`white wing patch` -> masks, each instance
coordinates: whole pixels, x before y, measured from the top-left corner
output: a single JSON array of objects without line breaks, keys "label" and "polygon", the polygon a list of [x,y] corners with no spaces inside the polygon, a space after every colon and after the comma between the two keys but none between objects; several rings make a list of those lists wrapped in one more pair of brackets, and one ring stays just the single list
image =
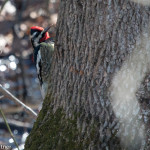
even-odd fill
[{"label": "white wing patch", "polygon": [[[40,73],[42,70],[41,71],[42,67],[41,69],[39,65],[40,63],[40,61],[42,61],[41,57],[41,53],[39,49],[37,56],[37,60],[36,64],[37,72],[39,80],[40,83],[42,80],[42,76],[41,78]],[[45,98],[46,92],[45,86],[43,82],[42,85],[40,84],[41,93],[43,100]]]},{"label": "white wing patch", "polygon": [[41,73],[40,72],[39,62],[41,61],[41,54],[39,49],[37,56],[36,69],[37,67],[37,74]]}]

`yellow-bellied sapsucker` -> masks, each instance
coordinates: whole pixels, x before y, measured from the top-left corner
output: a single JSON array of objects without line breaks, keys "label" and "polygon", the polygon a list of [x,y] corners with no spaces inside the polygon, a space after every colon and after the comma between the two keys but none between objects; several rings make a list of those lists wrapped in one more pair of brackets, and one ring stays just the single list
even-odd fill
[{"label": "yellow-bellied sapsucker", "polygon": [[31,42],[34,49],[33,52],[33,61],[34,61],[36,65],[37,73],[41,88],[41,93],[44,100],[45,97],[47,92],[48,86],[48,79],[51,65],[52,59],[54,48],[54,41],[50,37],[48,32],[49,28],[46,28],[45,30],[41,27],[37,26],[33,26],[32,28],[31,26]]}]

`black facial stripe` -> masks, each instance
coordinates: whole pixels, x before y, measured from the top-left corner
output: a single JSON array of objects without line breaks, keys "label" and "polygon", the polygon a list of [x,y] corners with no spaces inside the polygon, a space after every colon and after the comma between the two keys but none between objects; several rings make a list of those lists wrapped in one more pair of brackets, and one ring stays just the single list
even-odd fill
[{"label": "black facial stripe", "polygon": [[40,83],[41,87],[43,83],[42,76],[42,70],[41,59],[40,62],[38,64],[39,68],[39,72],[38,76]]},{"label": "black facial stripe", "polygon": [[37,58],[38,52],[40,49],[40,45],[34,48],[34,61],[36,65],[37,63]]}]

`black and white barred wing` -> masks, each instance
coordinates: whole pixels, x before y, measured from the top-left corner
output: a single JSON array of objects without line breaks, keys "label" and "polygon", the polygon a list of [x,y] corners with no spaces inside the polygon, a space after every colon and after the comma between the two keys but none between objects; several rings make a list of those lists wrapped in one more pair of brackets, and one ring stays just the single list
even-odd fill
[{"label": "black and white barred wing", "polygon": [[[40,56],[37,58],[38,63],[36,64],[38,65],[37,68],[38,77],[40,82],[41,88],[42,97],[45,98],[45,94],[46,96],[48,86],[49,78],[50,71],[52,60],[54,49],[54,43],[52,42],[46,43],[44,42],[40,44],[40,49],[38,55]],[[39,61],[38,59],[39,58]]]}]

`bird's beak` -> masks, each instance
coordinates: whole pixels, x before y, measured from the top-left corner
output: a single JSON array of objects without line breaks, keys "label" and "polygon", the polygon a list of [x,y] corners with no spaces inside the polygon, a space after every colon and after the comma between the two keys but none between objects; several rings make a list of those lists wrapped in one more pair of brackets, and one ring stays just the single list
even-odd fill
[{"label": "bird's beak", "polygon": [[48,30],[52,27],[50,26],[46,28],[42,31],[42,35],[46,33],[47,31],[48,33]]},{"label": "bird's beak", "polygon": [[48,30],[52,27],[50,26],[44,29],[44,31],[45,33],[49,31]]}]

